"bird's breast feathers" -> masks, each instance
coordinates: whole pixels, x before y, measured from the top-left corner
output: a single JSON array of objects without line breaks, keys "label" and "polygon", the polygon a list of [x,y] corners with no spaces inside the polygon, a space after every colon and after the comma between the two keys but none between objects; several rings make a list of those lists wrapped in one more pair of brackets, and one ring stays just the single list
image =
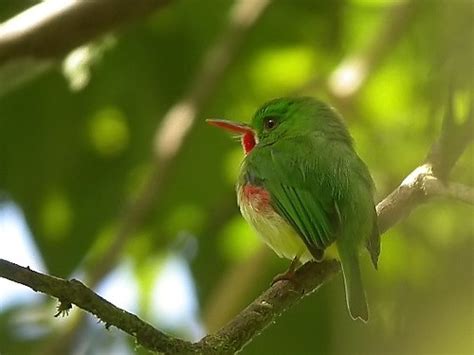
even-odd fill
[{"label": "bird's breast feathers", "polygon": [[245,208],[252,210],[256,213],[260,214],[267,215],[274,213],[273,209],[270,204],[271,200],[270,194],[265,188],[247,183],[243,185],[238,187],[238,200],[239,206],[245,205]]},{"label": "bird's breast feathers", "polygon": [[294,230],[272,207],[270,193],[263,187],[246,183],[237,187],[237,192],[238,202],[242,215],[262,239],[268,245],[281,257],[291,259],[300,254],[300,259],[303,263],[313,258],[304,243]]}]

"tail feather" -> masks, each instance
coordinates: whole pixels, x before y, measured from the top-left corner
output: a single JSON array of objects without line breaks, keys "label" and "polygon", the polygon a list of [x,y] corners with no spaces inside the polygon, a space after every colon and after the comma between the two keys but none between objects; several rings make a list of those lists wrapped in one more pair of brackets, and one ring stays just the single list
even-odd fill
[{"label": "tail feather", "polygon": [[362,281],[359,264],[358,255],[352,252],[346,253],[338,247],[340,256],[345,287],[347,305],[350,315],[354,320],[359,319],[367,323],[369,316],[368,311],[368,307]]},{"label": "tail feather", "polygon": [[366,242],[366,247],[369,252],[373,264],[376,270],[378,267],[378,260],[380,252],[380,235],[378,226],[377,217],[376,213],[374,208],[374,211],[373,216],[374,214],[372,230],[370,235]]}]

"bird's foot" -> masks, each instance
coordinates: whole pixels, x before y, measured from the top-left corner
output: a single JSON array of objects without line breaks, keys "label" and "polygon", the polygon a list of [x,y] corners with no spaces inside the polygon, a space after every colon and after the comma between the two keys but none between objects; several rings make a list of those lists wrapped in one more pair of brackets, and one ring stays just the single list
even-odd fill
[{"label": "bird's foot", "polygon": [[272,286],[278,282],[281,281],[287,281],[291,282],[296,283],[295,278],[295,271],[293,270],[287,270],[286,272],[282,273],[276,275],[272,280],[271,286]]},{"label": "bird's foot", "polygon": [[296,282],[295,278],[297,266],[299,265],[299,255],[292,260],[292,261],[287,271],[283,273],[276,275],[272,280],[271,286],[272,286],[279,281],[288,281],[296,284]]}]

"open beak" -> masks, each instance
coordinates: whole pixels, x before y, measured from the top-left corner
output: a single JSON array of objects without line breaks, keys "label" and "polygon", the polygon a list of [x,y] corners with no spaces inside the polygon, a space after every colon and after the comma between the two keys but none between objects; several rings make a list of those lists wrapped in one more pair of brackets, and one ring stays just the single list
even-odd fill
[{"label": "open beak", "polygon": [[253,135],[253,130],[249,125],[241,123],[226,120],[216,119],[208,119],[205,121],[209,124],[229,131],[235,133],[242,135],[249,133]]}]

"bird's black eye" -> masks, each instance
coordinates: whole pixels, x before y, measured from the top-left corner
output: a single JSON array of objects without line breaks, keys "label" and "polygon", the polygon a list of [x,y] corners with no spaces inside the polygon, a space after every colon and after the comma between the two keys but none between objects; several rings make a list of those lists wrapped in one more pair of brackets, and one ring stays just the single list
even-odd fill
[{"label": "bird's black eye", "polygon": [[264,122],[263,122],[265,130],[271,130],[277,126],[278,122],[276,117],[272,116],[269,116],[264,118]]}]

